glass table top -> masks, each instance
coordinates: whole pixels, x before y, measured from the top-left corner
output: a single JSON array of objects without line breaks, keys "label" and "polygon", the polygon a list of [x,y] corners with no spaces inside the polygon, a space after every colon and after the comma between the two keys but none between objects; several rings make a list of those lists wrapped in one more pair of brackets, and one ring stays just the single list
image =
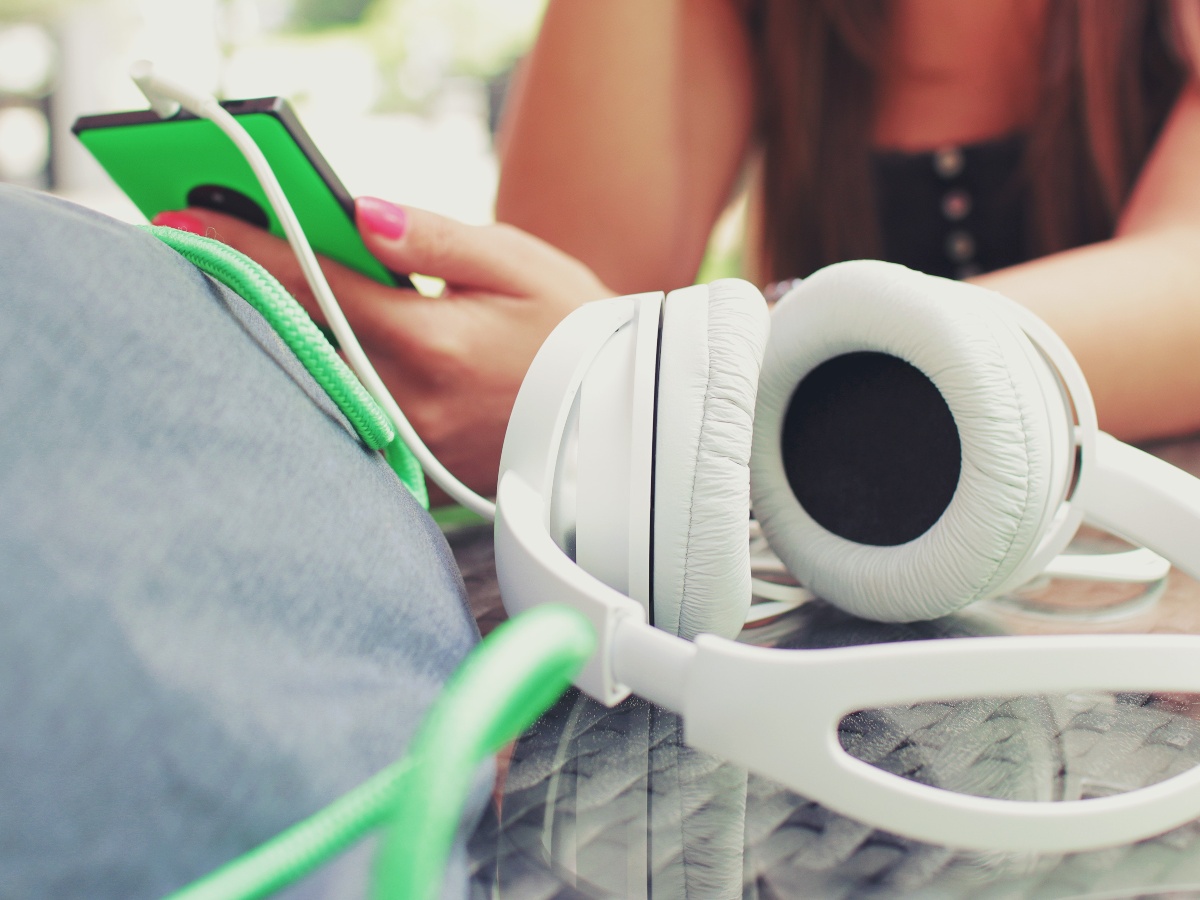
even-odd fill
[{"label": "glass table top", "polygon": [[[470,839],[472,896],[531,898],[853,898],[1200,897],[1200,821],[1130,846],[1067,854],[956,851],[890,834],[832,812],[756,774],[686,746],[679,717],[634,696],[611,710],[572,689],[501,758],[496,800]],[[838,736],[848,752],[886,771],[959,792],[1010,799],[1047,801],[1106,796],[1153,784],[1200,764],[1200,696],[1079,693],[929,703],[855,713],[842,721]],[[1032,584],[1016,596],[988,602],[934,622],[900,625],[864,622],[816,599],[744,633],[739,640],[774,647],[809,648],[1006,634],[1200,632],[1200,584],[1174,570],[1166,581],[1152,587],[1060,581]],[[448,535],[483,631],[503,618],[491,555],[490,528],[480,526]],[[1200,460],[1196,445],[1167,446],[1163,455],[1190,469]],[[1105,550],[1116,545],[1108,536],[1086,531],[1072,549]]]}]

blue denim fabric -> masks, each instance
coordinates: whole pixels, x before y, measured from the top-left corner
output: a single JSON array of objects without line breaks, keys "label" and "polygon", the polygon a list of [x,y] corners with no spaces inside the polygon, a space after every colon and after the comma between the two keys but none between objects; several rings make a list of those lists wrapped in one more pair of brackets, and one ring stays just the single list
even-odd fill
[{"label": "blue denim fabric", "polygon": [[[442,536],[380,457],[360,444],[349,425],[255,311],[144,232],[41,194],[0,186],[0,897],[157,897],[204,874],[310,814],[401,756],[418,721],[452,670],[479,639],[458,572]],[[361,850],[290,892],[294,896],[353,896],[369,859]],[[467,820],[486,803],[491,769],[479,777]],[[461,851],[446,893],[466,891]]]}]

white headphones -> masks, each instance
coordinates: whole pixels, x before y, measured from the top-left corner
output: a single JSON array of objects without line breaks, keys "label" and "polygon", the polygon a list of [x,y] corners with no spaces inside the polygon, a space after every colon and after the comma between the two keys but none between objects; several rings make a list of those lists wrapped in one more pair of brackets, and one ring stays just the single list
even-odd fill
[{"label": "white headphones", "polygon": [[537,354],[517,399],[504,445],[497,496],[496,561],[503,601],[512,614],[541,603],[568,603],[595,624],[600,648],[576,683],[599,701],[614,705],[633,691],[683,716],[687,743],[766,775],[839,812],[913,838],[971,849],[1067,851],[1121,844],[1159,833],[1200,816],[1200,768],[1126,795],[1046,804],[965,796],[898,778],[847,755],[837,740],[837,723],[854,711],[923,701],[1091,690],[1200,692],[1200,637],[1157,635],[980,638],[815,650],[771,650],[735,642],[751,599],[746,520],[750,501],[771,547],[803,584],[852,614],[894,622],[941,616],[977,599],[1000,595],[1036,575],[1067,545],[1084,519],[1158,552],[1194,577],[1200,577],[1200,480],[1098,431],[1091,395],[1076,362],[1060,339],[1030,312],[991,291],[870,260],[831,265],[802,282],[770,314],[755,288],[737,280],[586,304],[563,321]]},{"label": "white headphones", "polygon": [[[970,849],[1069,851],[1120,844],[1157,834],[1200,816],[1200,767],[1130,794],[1045,805],[961,795],[898,778],[848,755],[837,742],[837,724],[852,711],[925,701],[1085,690],[1200,692],[1200,636],[1000,637],[810,650],[776,650],[735,643],[751,599],[747,526],[749,498],[771,547],[803,583],[850,612],[888,621],[940,616],[974,600],[1003,593],[1046,567],[1085,519],[1154,550],[1200,579],[1200,481],[1097,430],[1090,393],[1074,359],[1046,324],[998,294],[880,262],[860,261],[828,267],[805,280],[777,306],[772,322],[756,289],[736,280],[586,304],[564,320],[536,354],[514,406],[501,460],[495,516],[496,563],[504,603],[512,614],[542,603],[567,603],[595,625],[599,649],[577,680],[578,687],[610,706],[634,691],[683,717],[686,742],[778,781],[833,810],[912,838]],[[458,483],[424,447],[359,348],[261,151],[213,98],[188,91],[139,63],[131,73],[161,116],[183,107],[218,124],[245,154],[279,216],[324,312],[364,384],[383,406],[429,475],[463,504],[489,517],[493,506]]]}]

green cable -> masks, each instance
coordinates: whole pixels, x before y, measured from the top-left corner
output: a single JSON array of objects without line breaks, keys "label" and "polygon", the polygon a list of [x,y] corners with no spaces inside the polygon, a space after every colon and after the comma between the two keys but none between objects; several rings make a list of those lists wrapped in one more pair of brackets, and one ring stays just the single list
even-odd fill
[{"label": "green cable", "polygon": [[487,524],[489,520],[475,512],[460,505],[447,505],[430,509],[430,515],[443,533],[449,534],[460,529],[476,525]]},{"label": "green cable", "polygon": [[201,270],[220,281],[247,300],[280,336],[349,419],[368,447],[380,451],[395,437],[395,431],[391,422],[338,356],[302,308],[266,270],[234,249],[216,240],[161,226],[147,226],[153,234]]},{"label": "green cable", "polygon": [[216,240],[163,226],[143,227],[202,271],[221,282],[240,295],[256,309],[283,340],[348,419],[365,444],[372,450],[382,450],[389,464],[424,509],[428,507],[428,494],[421,468],[410,450],[397,436],[394,425],[340,357],[305,311],[277,280],[260,265],[234,249]]},{"label": "green cable", "polygon": [[499,626],[491,637],[521,622],[521,636],[509,630],[503,646],[484,647],[467,659],[446,690],[456,701],[434,706],[413,742],[409,757],[413,764],[412,773],[400,786],[396,805],[377,852],[371,900],[421,900],[437,896],[474,770],[480,761],[526,730],[560,696],[596,648],[596,637],[592,626],[581,613],[565,607],[538,606]]},{"label": "green cable", "polygon": [[384,457],[401,481],[411,492],[423,509],[429,510],[429,496],[423,470],[410,449],[398,434],[383,449]]},{"label": "green cable", "polygon": [[417,899],[436,896],[477,764],[526,730],[563,692],[594,651],[596,640],[591,624],[579,613],[564,606],[538,606],[498,626],[460,665],[422,723],[406,757],[309,818],[203,878],[170,895],[169,900],[243,900],[263,897],[303,877],[380,824],[388,829],[377,855],[373,897]]}]

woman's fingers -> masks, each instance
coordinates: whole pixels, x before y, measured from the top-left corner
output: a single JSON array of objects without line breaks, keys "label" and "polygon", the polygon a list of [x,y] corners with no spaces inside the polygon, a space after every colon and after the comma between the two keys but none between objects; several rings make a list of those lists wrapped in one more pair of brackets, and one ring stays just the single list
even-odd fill
[{"label": "woman's fingers", "polygon": [[154,224],[176,228],[216,239],[251,257],[275,276],[287,290],[311,308],[311,296],[299,265],[287,243],[258,228],[231,216],[197,208],[161,213],[152,220]]},{"label": "woman's fingers", "polygon": [[[234,217],[202,208],[190,208],[186,210],[165,212],[156,216],[153,222],[217,239],[250,257],[269,271],[305,308],[318,321],[324,320],[293,250],[287,241]],[[321,268],[334,294],[346,315],[352,319],[358,318],[375,306],[393,299],[391,295],[401,293],[366,276],[319,256]]]},{"label": "woman's fingers", "polygon": [[516,294],[523,293],[515,289],[521,277],[505,260],[503,251],[492,241],[481,239],[480,229],[422,210],[406,208],[377,198],[363,197],[356,200],[356,212],[359,229],[368,248],[376,258],[393,271],[422,274],[437,277],[452,285],[496,289],[501,293]]},{"label": "woman's fingers", "polygon": [[[611,294],[584,265],[533,236],[507,225],[471,226],[422,209],[401,206],[373,198],[360,198],[356,204],[359,229],[370,252],[392,272],[425,274],[445,280],[452,292],[499,295],[516,299],[567,293],[577,304]],[[214,237],[255,259],[272,273],[311,313],[317,314],[315,303],[295,256],[287,242],[232,216],[200,208],[161,214],[155,222]],[[322,258],[321,267],[349,317],[364,303],[371,305],[403,297],[410,292],[392,292],[365,276]]]},{"label": "woman's fingers", "polygon": [[425,210],[400,206],[377,198],[363,197],[355,201],[359,229],[371,253],[392,271],[421,274],[439,278],[456,289],[518,297],[532,297],[564,284],[564,279],[584,286],[591,295],[579,298],[579,303],[605,295],[604,289],[586,267],[537,238],[506,225],[473,226]]},{"label": "woman's fingers", "polygon": [[[390,270],[438,277],[449,287],[442,298],[423,297],[413,291],[389,287],[326,259],[321,262],[331,286],[372,363],[431,450],[451,469],[479,490],[493,490],[500,450],[511,405],[529,364],[545,336],[576,306],[611,294],[587,267],[542,241],[507,225],[469,226],[429,212],[365,198],[357,202],[357,224],[369,250]],[[319,314],[289,244],[240,220],[208,210],[191,208],[161,216],[158,222],[216,238],[247,254],[268,269],[316,318]]]},{"label": "woman's fingers", "polygon": [[[448,299],[423,298],[415,292],[386,286],[322,257],[320,263],[336,299],[368,354],[383,356],[375,364],[423,382],[438,378],[440,373],[430,370],[442,367],[473,338],[473,327],[478,327],[478,317],[456,308]],[[200,208],[161,213],[154,222],[214,238],[251,257],[270,272],[319,323],[325,321],[289,242],[232,216]]]}]

